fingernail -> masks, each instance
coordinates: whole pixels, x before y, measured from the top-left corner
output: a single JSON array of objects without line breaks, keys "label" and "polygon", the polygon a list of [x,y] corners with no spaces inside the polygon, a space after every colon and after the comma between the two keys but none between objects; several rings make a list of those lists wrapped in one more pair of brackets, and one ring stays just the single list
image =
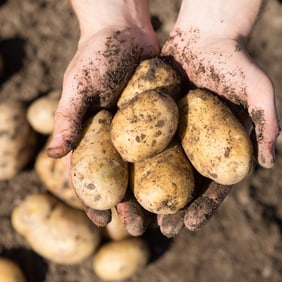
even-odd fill
[{"label": "fingernail", "polygon": [[63,136],[60,134],[56,134],[52,139],[48,147],[47,152],[49,157],[57,158],[61,157],[66,154],[65,149]]},{"label": "fingernail", "polygon": [[275,152],[272,152],[272,155],[270,152],[269,155],[263,154],[262,153],[259,157],[259,163],[262,167],[267,168],[272,168],[274,166],[275,162]]}]

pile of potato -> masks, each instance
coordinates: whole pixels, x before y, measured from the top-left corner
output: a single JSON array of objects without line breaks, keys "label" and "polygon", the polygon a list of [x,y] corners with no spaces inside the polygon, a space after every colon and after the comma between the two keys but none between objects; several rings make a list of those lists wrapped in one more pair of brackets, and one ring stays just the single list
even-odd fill
[{"label": "pile of potato", "polygon": [[197,89],[181,95],[181,81],[171,67],[162,58],[153,58],[141,62],[117,102],[117,111],[113,113],[103,109],[88,121],[81,140],[72,154],[72,179],[76,193],[85,204],[93,209],[104,210],[114,207],[122,198],[128,188],[132,190],[135,197],[145,210],[157,214],[173,214],[186,206],[193,197],[195,189],[194,170],[220,184],[229,185],[237,183],[246,177],[251,168],[252,162],[252,145],[248,135],[244,128],[231,111],[217,96],[205,90]]},{"label": "pile of potato", "polygon": [[[56,159],[48,158],[46,151],[48,142],[36,157],[35,170],[49,192],[47,193],[29,195],[14,209],[11,221],[16,231],[21,234],[35,251],[47,259],[60,264],[75,264],[80,262],[93,255],[93,270],[102,280],[109,281],[126,279],[143,269],[148,262],[149,250],[143,239],[130,236],[118,218],[115,207],[124,197],[128,188],[143,208],[152,213],[163,215],[173,214],[182,209],[193,199],[196,189],[194,171],[220,184],[231,185],[239,182],[246,177],[252,166],[252,147],[248,134],[227,106],[214,94],[202,89],[192,90],[183,94],[181,80],[169,64],[161,58],[153,58],[141,62],[119,98],[116,111],[112,112],[103,108],[87,121],[80,141],[72,153],[71,164],[71,186],[69,181],[66,158]],[[48,136],[52,131],[54,122],[53,118],[59,95],[52,93],[35,101],[27,110],[18,102],[0,104],[0,158],[1,180],[9,179],[23,169],[34,156],[36,141],[36,132]],[[96,210],[112,210],[112,220],[104,229],[93,226],[82,210],[82,204]]]}]

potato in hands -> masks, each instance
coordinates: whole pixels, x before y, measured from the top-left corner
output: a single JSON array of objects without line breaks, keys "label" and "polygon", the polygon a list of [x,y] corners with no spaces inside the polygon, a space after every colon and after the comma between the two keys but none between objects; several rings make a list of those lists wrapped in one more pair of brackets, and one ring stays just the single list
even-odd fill
[{"label": "potato in hands", "polygon": [[[164,69],[165,62],[160,58],[153,58],[154,62],[147,60],[142,62],[125,88],[117,104],[117,110],[106,126],[110,133],[107,138],[107,142],[114,148],[121,159],[132,168],[129,172],[130,186],[135,198],[144,209],[152,213],[162,216],[173,215],[178,212],[183,213],[186,208],[190,206],[194,195],[199,193],[202,187],[194,187],[194,168],[204,178],[208,178],[217,183],[227,185],[231,185],[244,179],[251,169],[253,152],[251,143],[246,131],[225,104],[212,93],[206,90],[199,89],[191,91],[179,98],[179,92],[181,88],[178,77],[169,65]],[[85,188],[85,179],[92,173],[87,166],[83,165],[82,158],[88,159],[97,164],[97,160],[92,158],[103,146],[90,144],[98,140],[102,143],[102,137],[97,137],[98,131],[94,131],[89,135],[86,129],[82,141],[74,151],[73,156],[73,178],[76,188],[82,191],[84,195],[77,193],[87,206],[98,209],[94,203],[98,199],[85,192],[89,187],[93,187],[92,193],[95,193],[96,185]],[[98,194],[102,197],[107,194],[107,187],[102,184]],[[120,169],[118,181],[122,178],[122,173],[129,173]],[[84,142],[87,149],[80,150],[79,146]],[[93,175],[89,176],[95,181],[101,178]],[[162,71],[158,70],[158,66],[162,66]],[[171,68],[171,72],[167,70]]]},{"label": "potato in hands", "polygon": [[124,159],[129,162],[136,162],[144,160],[151,157],[165,149],[172,139],[177,129],[178,121],[178,108],[172,97],[153,90],[149,90],[140,94],[135,97],[125,106],[114,115],[111,125],[111,136],[113,144],[123,158]]},{"label": "potato in hands", "polygon": [[230,109],[213,94],[205,90],[198,89],[189,92],[179,103],[180,115],[180,124],[178,132],[183,147],[189,159],[198,172],[202,175],[213,180],[219,184],[228,185],[236,184],[245,178],[251,169],[253,151],[250,139],[246,131],[242,125],[233,114]]},{"label": "potato in hands", "polygon": [[89,120],[84,132],[82,139],[72,153],[71,167],[72,165],[72,182],[76,193],[85,205],[93,209],[100,210],[105,210],[110,209],[122,200],[126,192],[128,181],[128,165],[121,157],[113,145],[110,136],[110,126],[112,118],[112,114],[106,110],[102,110]]},{"label": "potato in hands", "polygon": [[137,162],[133,165],[132,178],[132,186],[135,197],[140,204],[147,210],[156,214],[174,214],[186,205],[193,195],[194,187],[194,180],[193,169],[184,152],[180,145],[176,143],[173,143],[160,153],[150,158],[143,161]]}]

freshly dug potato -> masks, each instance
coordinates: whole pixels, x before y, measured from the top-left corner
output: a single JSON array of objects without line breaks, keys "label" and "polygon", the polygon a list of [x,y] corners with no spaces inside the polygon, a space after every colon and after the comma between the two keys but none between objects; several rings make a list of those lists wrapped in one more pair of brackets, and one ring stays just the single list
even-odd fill
[{"label": "freshly dug potato", "polygon": [[123,239],[130,236],[130,235],[124,225],[121,221],[118,215],[115,207],[111,209],[111,213],[112,217],[111,222],[106,225],[105,228],[105,236],[115,241]]},{"label": "freshly dug potato", "polygon": [[36,135],[28,123],[26,116],[26,112],[25,108],[23,104],[19,102],[13,101],[6,102],[1,100],[0,105],[0,172],[0,180],[6,180],[10,179],[15,176],[18,172],[24,168],[34,155],[34,148],[36,144]]},{"label": "freshly dug potato", "polygon": [[106,210],[111,208],[121,201],[125,194],[128,183],[128,165],[121,157],[113,145],[111,140],[110,131],[110,126],[112,119],[112,114],[105,110],[101,110],[88,122],[82,138],[78,145],[74,150],[72,156],[72,180],[77,196],[89,207],[98,210]]},{"label": "freshly dug potato", "polygon": [[139,64],[131,78],[121,94],[117,103],[118,107],[121,108],[125,106],[128,102],[138,94],[142,93],[148,90],[156,90],[164,94],[170,95],[175,98],[180,94],[181,86],[181,80],[173,69],[169,64],[165,62],[163,58],[155,57],[156,58],[147,59],[143,61]]},{"label": "freshly dug potato", "polygon": [[26,280],[24,275],[20,267],[13,261],[9,259],[4,257],[0,257],[0,281],[3,282],[25,282]]},{"label": "freshly dug potato", "polygon": [[15,230],[24,237],[34,251],[49,260],[59,264],[75,264],[79,263],[91,255],[99,245],[101,235],[98,228],[91,224],[84,212],[72,208],[64,204],[54,197],[47,194],[31,194],[12,211],[12,224]]},{"label": "freshly dug potato", "polygon": [[160,214],[173,214],[185,206],[192,197],[194,189],[194,176],[192,167],[179,143],[173,143],[160,153],[153,157],[133,164],[132,181],[133,191],[136,199],[145,209],[153,213]]},{"label": "freshly dug potato", "polygon": [[67,170],[67,157],[58,158],[58,159],[49,158],[47,154],[47,145],[38,153],[35,163],[35,170],[37,174],[46,188],[53,194],[69,205],[75,208],[82,209],[82,205],[80,201],[76,195],[73,188],[69,182]]},{"label": "freshly dug potato", "polygon": [[220,184],[229,185],[237,183],[246,177],[252,166],[252,157],[253,153],[251,141],[245,129],[233,114],[230,109],[213,94],[205,90],[198,89],[189,92],[179,103],[180,119],[179,134],[182,145],[189,159],[198,172],[204,176],[209,178]]},{"label": "freshly dug potato", "polygon": [[44,97],[42,97],[34,101],[29,107],[27,113],[27,118],[30,124],[33,128],[33,129],[39,133],[47,135],[52,133],[54,125],[54,116],[58,103],[58,99],[55,98],[50,95]]},{"label": "freshly dug potato", "polygon": [[176,104],[170,96],[161,94],[153,90],[144,92],[138,95],[133,99],[124,107],[115,113],[111,126],[111,137],[114,145],[124,159],[129,162],[137,162],[149,158],[163,150],[169,143],[172,139],[177,129],[178,121],[178,109]]},{"label": "freshly dug potato", "polygon": [[94,271],[99,278],[105,281],[119,281],[127,279],[131,277],[138,272],[142,271],[147,263],[149,258],[149,252],[148,248],[146,244],[141,238],[136,238],[132,237],[118,241],[114,241],[107,243],[101,247],[97,252],[94,257],[93,263],[93,267]]}]

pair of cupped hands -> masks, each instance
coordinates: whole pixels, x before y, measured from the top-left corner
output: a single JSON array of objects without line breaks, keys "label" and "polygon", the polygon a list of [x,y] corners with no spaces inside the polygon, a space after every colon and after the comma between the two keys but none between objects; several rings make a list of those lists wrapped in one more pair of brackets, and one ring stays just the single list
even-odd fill
[{"label": "pair of cupped hands", "polygon": [[[209,89],[233,103],[238,104],[246,109],[254,126],[256,141],[256,159],[261,167],[270,168],[274,165],[274,148],[279,129],[278,125],[272,84],[268,77],[254,62],[246,51],[243,39],[239,35],[229,36],[206,33],[196,26],[191,26],[185,30],[175,27],[161,49],[156,35],[151,27],[143,28],[135,26],[111,26],[101,29],[92,34],[83,35],[79,42],[77,50],[66,71],[64,77],[62,95],[55,116],[55,124],[52,138],[48,151],[50,157],[58,158],[69,154],[79,141],[81,136],[84,119],[91,111],[101,108],[108,108],[115,104],[116,100],[137,66],[141,60],[161,55],[172,58],[173,64],[185,79],[197,87]],[[212,181],[199,183],[201,192],[186,208],[173,215],[162,215],[154,216],[145,211],[136,201],[133,196],[127,195],[116,207],[119,216],[131,235],[138,236],[144,232],[149,224],[158,225],[162,233],[169,237],[176,236],[184,226],[189,230],[197,230],[207,223],[226,196],[230,192],[231,186],[220,185]],[[111,211],[99,211],[84,207],[88,216],[97,226],[102,226],[108,223],[111,217]]]}]

